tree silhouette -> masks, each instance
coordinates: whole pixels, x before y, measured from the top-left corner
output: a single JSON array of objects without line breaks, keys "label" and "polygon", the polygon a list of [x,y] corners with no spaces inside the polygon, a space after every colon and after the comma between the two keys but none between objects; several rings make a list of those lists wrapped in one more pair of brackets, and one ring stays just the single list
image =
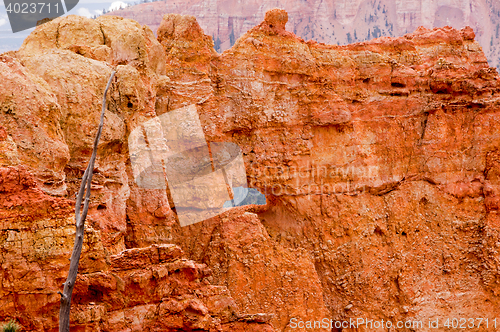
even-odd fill
[{"label": "tree silhouette", "polygon": [[230,45],[233,46],[235,42],[234,28],[233,30],[233,27],[229,36],[230,40]]},{"label": "tree silhouette", "polygon": [[[69,326],[71,303],[71,299],[78,271],[78,267],[83,244],[84,230],[84,226],[90,202],[91,184],[96,156],[97,154],[97,148],[100,138],[103,126],[105,109],[106,109],[106,95],[116,71],[113,71],[110,77],[104,92],[100,122],[94,143],[91,157],[87,168],[83,176],[81,185],[77,197],[75,207],[75,212],[76,230],[74,248],[70,260],[70,266],[67,279],[64,285],[63,293],[59,292],[61,298],[60,302],[59,325],[59,332],[69,332]],[[80,214],[82,201],[85,196],[85,199],[82,213]]]}]

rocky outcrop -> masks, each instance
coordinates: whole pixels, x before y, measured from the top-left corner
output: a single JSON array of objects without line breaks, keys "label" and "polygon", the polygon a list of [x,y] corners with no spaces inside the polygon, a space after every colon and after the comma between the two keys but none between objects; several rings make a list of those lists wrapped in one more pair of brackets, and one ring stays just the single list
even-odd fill
[{"label": "rocky outcrop", "polygon": [[2,77],[0,87],[3,92],[0,97],[1,113],[0,111],[1,130],[0,141],[2,145],[1,160],[3,165],[13,166],[21,163],[30,168],[32,172],[36,174],[40,184],[46,191],[55,194],[63,194],[66,189],[64,168],[69,159],[69,153],[68,148],[64,141],[62,130],[60,125],[61,115],[61,108],[47,83],[37,76],[32,74],[15,59],[7,56],[1,56],[0,61],[0,70]]},{"label": "rocky outcrop", "polygon": [[[358,317],[396,321],[412,319],[424,322],[438,318],[442,321],[454,315],[472,316],[482,314],[493,318],[495,310],[488,309],[491,303],[498,303],[493,286],[496,268],[482,268],[496,265],[496,247],[491,244],[497,233],[485,204],[489,195],[496,197],[484,175],[485,161],[491,159],[499,145],[496,120],[498,83],[496,70],[490,69],[470,27],[459,31],[450,28],[429,30],[422,28],[401,38],[386,38],[345,46],[332,46],[304,41],[283,30],[284,13],[274,12],[260,25],[252,29],[237,41],[234,47],[217,58],[212,80],[218,108],[202,107],[203,120],[215,124],[206,128],[208,136],[236,142],[243,148],[252,185],[265,192],[270,203],[267,211],[258,214],[272,241],[284,248],[306,248],[321,282],[324,302],[331,319],[343,321]],[[192,227],[202,234],[208,230],[205,224]],[[273,322],[283,330],[292,329],[290,325]],[[291,317],[312,317],[294,313]],[[217,239],[220,230],[211,234]]]},{"label": "rocky outcrop", "polygon": [[[89,155],[104,85],[113,67],[118,71],[110,92],[104,132],[99,148],[86,242],[75,298],[73,321],[80,330],[264,330],[293,331],[293,322],[326,320],[343,321],[363,317],[377,321],[444,321],[449,317],[483,317],[492,320],[499,310],[498,204],[499,198],[499,78],[495,69],[490,68],[472,29],[420,29],[399,38],[381,38],[345,46],[307,42],[285,29],[289,15],[280,9],[266,13],[264,21],[239,38],[233,47],[220,56],[193,17],[166,15],[155,41],[148,30],[129,20],[107,17],[91,20],[70,16],[58,19],[37,28],[14,56],[2,55],[0,65],[2,78],[0,145],[1,174],[0,195],[0,261],[2,266],[0,318],[17,317],[27,330],[51,330],[57,325],[57,291],[65,276],[73,233],[70,204]],[[135,183],[128,153],[127,136],[140,125],[163,114],[190,105],[196,108],[207,141],[237,143],[241,148],[250,185],[266,194],[267,206],[238,207],[203,222],[180,228],[165,190],[141,188]],[[60,155],[58,164],[43,158],[47,142],[61,145],[48,156]],[[41,171],[50,167],[54,185],[49,188]],[[49,118],[40,116],[46,103],[56,110]],[[9,112],[9,100],[22,111]],[[92,38],[80,33],[88,25]],[[22,108],[23,99],[32,103],[29,108]]]},{"label": "rocky outcrop", "polygon": [[[116,255],[109,255],[101,237],[102,231],[87,226],[77,282],[73,293],[72,316],[72,331],[192,331],[274,331],[268,323],[270,317],[265,315],[241,315],[226,286],[212,286],[208,280],[212,271],[205,266],[186,259],[182,250],[174,244],[160,244],[143,248],[127,249]],[[39,189],[32,175],[22,166],[0,167],[0,263],[3,271],[0,277],[0,317],[8,317],[18,320],[24,331],[58,331],[59,297],[57,293],[66,278],[69,254],[72,248],[75,234],[73,201],[49,196]]]},{"label": "rocky outcrop", "polygon": [[[482,46],[491,66],[500,68],[499,28],[500,20],[500,3],[493,0],[454,0],[445,2],[436,0],[417,1],[399,0],[379,0],[375,1],[361,0],[328,2],[320,1],[296,1],[279,2],[280,8],[286,10],[289,16],[288,29],[304,39],[333,44],[343,45],[372,39],[383,36],[399,37],[412,32],[420,26],[428,28],[451,26],[457,30],[470,25],[476,34],[477,40]],[[216,49],[220,52],[230,48],[236,40],[263,19],[267,11],[277,6],[277,2],[267,0],[238,2],[228,1],[197,0],[188,2],[176,1],[161,1],[149,2],[110,12],[108,15],[114,15],[136,20],[141,24],[147,25],[155,32],[161,24],[163,15],[167,12],[195,16],[205,33],[213,37]]]}]

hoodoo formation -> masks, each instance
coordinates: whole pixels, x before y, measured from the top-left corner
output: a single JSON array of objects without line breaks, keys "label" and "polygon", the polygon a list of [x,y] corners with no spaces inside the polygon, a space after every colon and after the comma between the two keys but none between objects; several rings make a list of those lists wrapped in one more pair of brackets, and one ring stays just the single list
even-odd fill
[{"label": "hoodoo formation", "polygon": [[[341,47],[303,40],[284,28],[289,15],[282,9],[268,11],[263,22],[249,30],[221,55],[215,51],[212,37],[205,35],[193,16],[165,15],[156,34],[133,20],[104,15],[94,20],[76,16],[61,17],[34,29],[18,51],[0,54],[0,321],[16,319],[26,331],[58,331],[59,292],[65,280],[74,239],[74,197],[89,159],[101,109],[102,94],[113,67],[118,72],[110,90],[92,186],[92,196],[78,278],[73,298],[71,331],[295,331],[294,322],[367,318],[380,321],[444,321],[448,318],[488,318],[491,324],[476,331],[497,331],[491,323],[500,311],[500,89],[498,71],[490,67],[472,29],[420,28],[400,38],[383,37]],[[160,115],[194,104],[208,142],[234,142],[241,148],[249,185],[266,195],[266,206],[239,206],[202,222],[180,228],[165,191],[137,186],[130,161],[128,136],[136,128]],[[313,331],[336,331],[321,326]],[[358,331],[374,331],[361,326]]]},{"label": "hoodoo formation", "polygon": [[[329,44],[344,45],[369,40],[383,36],[398,37],[414,31],[420,26],[428,28],[448,26],[459,29],[469,25],[476,33],[476,37],[489,61],[490,66],[500,68],[500,2],[496,0],[353,0],[335,1],[313,0],[287,0],[278,2],[280,7],[288,12],[287,30],[306,40],[310,39]],[[105,15],[113,15],[135,20],[143,25],[148,25],[154,32],[160,26],[164,13],[173,13],[195,16],[205,33],[213,37],[215,49],[220,52],[233,46],[235,41],[264,18],[266,12],[276,6],[277,2],[273,0],[199,0],[181,1],[159,0],[138,0],[139,4],[109,12]]]}]

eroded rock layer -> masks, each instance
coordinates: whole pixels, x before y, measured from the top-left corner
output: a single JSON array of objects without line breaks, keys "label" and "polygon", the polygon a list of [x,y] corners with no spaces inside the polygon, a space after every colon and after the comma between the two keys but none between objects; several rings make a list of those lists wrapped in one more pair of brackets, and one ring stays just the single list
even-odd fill
[{"label": "eroded rock layer", "polygon": [[[36,28],[16,54],[0,56],[0,226],[0,318],[16,317],[27,331],[53,331],[57,326],[58,293],[66,275],[73,238],[72,211],[76,189],[90,155],[104,86],[113,68],[118,72],[111,89],[95,172],[86,241],[74,300],[73,321],[80,330],[127,331],[225,330],[230,331],[292,331],[296,321],[345,320],[363,317],[380,321],[443,321],[449,317],[481,317],[493,319],[500,310],[499,201],[500,182],[499,79],[496,69],[490,68],[471,28],[420,29],[399,38],[381,38],[342,47],[304,41],[285,29],[287,12],[272,9],[261,24],[249,30],[233,47],[219,56],[193,17],[170,14],[164,16],[156,40],[149,29],[129,20],[107,16],[92,20],[69,15]],[[128,135],[146,120],[194,104],[208,141],[237,143],[242,148],[249,185],[266,194],[267,206],[237,207],[207,221],[180,228],[165,190],[139,188],[134,180],[128,149]],[[484,325],[477,331],[495,331]],[[374,330],[360,326],[359,331]]]},{"label": "eroded rock layer", "polygon": [[171,13],[195,16],[206,34],[213,37],[216,51],[222,52],[233,46],[235,41],[263,19],[267,11],[277,6],[287,11],[289,15],[287,29],[306,40],[314,40],[330,44],[344,45],[384,36],[389,37],[398,37],[411,32],[420,26],[428,28],[451,26],[457,30],[470,25],[476,34],[476,39],[482,47],[491,66],[499,68],[500,60],[499,46],[500,36],[500,2],[493,0],[350,0],[343,1],[299,0],[276,1],[272,0],[248,0],[244,2],[228,0],[204,0],[174,1],[159,0],[151,2],[143,1],[136,5],[108,12],[107,14],[136,20],[141,24],[147,25],[155,32],[160,25],[164,14]]}]

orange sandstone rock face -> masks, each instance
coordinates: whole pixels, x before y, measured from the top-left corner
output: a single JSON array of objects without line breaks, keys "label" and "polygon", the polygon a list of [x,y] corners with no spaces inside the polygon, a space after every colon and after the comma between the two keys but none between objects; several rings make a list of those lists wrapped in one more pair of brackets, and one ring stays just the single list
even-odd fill
[{"label": "orange sandstone rock face", "polygon": [[[60,18],[37,28],[14,56],[1,56],[0,125],[0,208],[1,318],[17,317],[27,330],[48,331],[57,328],[58,291],[65,277],[74,233],[69,205],[89,157],[104,85],[113,66],[118,74],[110,92],[104,131],[99,150],[85,246],[74,300],[73,321],[77,330],[128,331],[239,331],[293,331],[294,322],[327,319],[342,321],[362,317],[380,321],[444,321],[449,317],[481,317],[493,319],[499,311],[499,180],[500,168],[499,78],[495,69],[489,67],[471,29],[419,29],[401,38],[385,38],[344,46],[307,42],[286,31],[287,12],[272,9],[261,24],[251,29],[220,56],[192,16],[166,15],[154,40],[149,30],[129,20],[107,17],[94,20],[71,16]],[[249,184],[267,195],[266,207],[239,207],[198,224],[180,228],[164,191],[139,188],[134,181],[127,146],[128,133],[158,115],[189,105],[196,106],[207,141],[236,142],[243,151]],[[42,172],[49,168],[59,181],[57,191],[48,187]],[[15,114],[5,105],[27,99],[34,104]],[[58,143],[50,157],[60,156],[55,163],[41,157]],[[54,116],[39,116],[45,105],[52,105]],[[495,331],[492,327],[481,326],[480,331]],[[371,331],[370,327],[360,326],[358,331]]]},{"label": "orange sandstone rock face", "polygon": [[[125,250],[116,255],[109,255],[103,243],[100,230],[87,226],[77,282],[73,293],[72,316],[72,331],[191,331],[274,331],[268,323],[270,316],[241,315],[227,287],[211,285],[207,279],[212,271],[204,264],[199,264],[185,258],[183,251],[175,244],[161,244],[148,247]],[[0,316],[13,318],[19,321],[25,331],[58,331],[59,296],[57,292],[66,278],[69,254],[73,246],[74,234],[74,208],[69,200],[48,196],[39,189],[32,175],[23,167],[0,167],[0,240],[0,263],[2,267],[0,290]]]},{"label": "orange sandstone rock face", "polygon": [[124,9],[112,11],[107,14],[132,19],[149,26],[155,32],[162,22],[162,18],[165,13],[172,13],[195,16],[206,34],[212,36],[219,52],[229,49],[239,37],[263,20],[267,11],[277,6],[288,12],[287,29],[306,40],[314,40],[328,44],[346,45],[355,42],[366,41],[380,36],[398,37],[414,31],[420,26],[428,28],[450,26],[458,30],[469,25],[476,33],[476,37],[488,59],[490,66],[500,68],[499,46],[500,35],[496,32],[499,21],[500,2],[493,0],[451,0],[443,2],[442,0],[356,0],[327,2],[320,0],[290,0],[278,2],[269,0],[248,0],[244,2],[228,0],[205,0],[173,1],[159,1],[142,3]]},{"label": "orange sandstone rock face", "polygon": [[0,119],[2,128],[0,160],[1,166],[13,166],[21,163],[30,168],[32,172],[36,174],[39,183],[46,191],[56,195],[63,195],[66,189],[64,168],[69,158],[68,148],[64,141],[60,124],[61,116],[61,108],[47,83],[39,77],[31,73],[16,59],[6,56],[0,56],[0,71],[2,78],[0,85],[1,92],[0,102],[1,106]]}]

